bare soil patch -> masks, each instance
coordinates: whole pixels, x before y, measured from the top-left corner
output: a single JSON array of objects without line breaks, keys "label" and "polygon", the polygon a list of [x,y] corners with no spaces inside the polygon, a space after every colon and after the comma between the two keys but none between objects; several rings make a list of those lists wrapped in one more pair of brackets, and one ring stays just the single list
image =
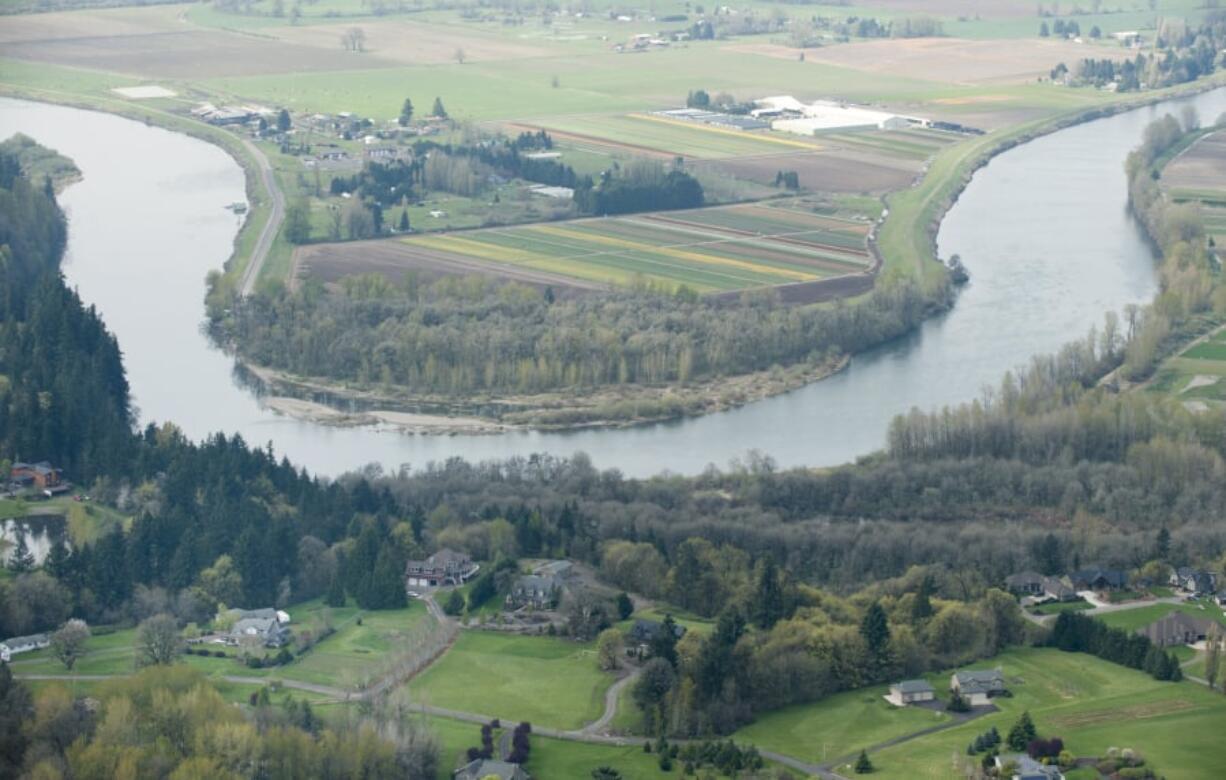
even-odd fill
[{"label": "bare soil patch", "polygon": [[[403,64],[441,64],[454,62],[456,50],[463,49],[466,62],[482,62],[543,56],[550,52],[537,46],[471,30],[457,30],[449,27],[406,21],[383,21],[371,23],[363,21],[362,28],[366,35],[366,52],[380,58]],[[353,24],[338,24],[278,27],[264,31],[288,43],[326,49],[338,48],[342,36]]]},{"label": "bare soil patch", "polygon": [[125,8],[105,10],[45,13],[5,16],[0,26],[0,43],[6,43],[71,39],[85,37],[127,36],[180,31],[190,29],[189,25],[181,18],[184,12],[178,7],[159,6],[146,8]]},{"label": "bare soil patch", "polygon": [[1217,131],[1203,137],[1186,150],[1166,167],[1162,175],[1163,183],[1169,187],[1176,188],[1226,190],[1226,131]]},{"label": "bare soil patch", "polygon": [[877,193],[900,189],[910,184],[920,169],[921,164],[885,156],[879,157],[842,151],[823,151],[825,152],[758,156],[697,162],[691,164],[700,169],[706,169],[771,186],[778,171],[796,171],[803,188],[838,193]]},{"label": "bare soil patch", "polygon": [[426,278],[442,276],[475,274],[514,281],[540,288],[551,286],[559,294],[605,289],[600,285],[574,278],[522,267],[489,263],[478,259],[412,245],[395,239],[311,245],[299,248],[295,253],[296,278],[309,275],[327,282],[335,282],[345,277],[365,273],[377,273],[396,283],[410,270],[417,270]]},{"label": "bare soil patch", "polygon": [[267,38],[217,31],[183,31],[121,35],[89,36],[70,38],[28,39],[4,45],[4,56],[34,62],[41,62],[155,78],[200,78],[390,67],[396,64],[369,54],[356,54],[343,51],[338,40],[333,50],[289,44]]},{"label": "bare soil patch", "polygon": [[[1127,50],[1039,39],[997,40],[972,40],[953,38],[918,39],[869,41],[832,46],[806,51],[805,63],[818,63],[873,73],[959,85],[1024,83],[1046,74],[1059,62],[1071,63],[1087,57],[1122,59],[1127,56]],[[733,44],[733,50],[792,60],[796,60],[796,49],[770,44]]]},{"label": "bare soil patch", "polygon": [[[1035,5],[1027,0],[992,0],[988,3],[981,0],[864,0],[863,6],[874,9],[890,10],[901,13],[926,14],[937,16],[960,16],[990,18],[1010,18],[1035,16]],[[853,4],[860,7],[862,2],[857,2]]]}]

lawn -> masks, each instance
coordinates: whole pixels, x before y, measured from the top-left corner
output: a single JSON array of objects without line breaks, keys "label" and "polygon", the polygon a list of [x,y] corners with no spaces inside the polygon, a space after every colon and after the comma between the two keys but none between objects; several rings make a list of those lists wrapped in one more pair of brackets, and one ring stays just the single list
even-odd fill
[{"label": "lawn", "polygon": [[428,615],[424,603],[414,599],[406,609],[368,612],[361,613],[361,626],[355,617],[346,619],[342,610],[336,610],[333,617],[338,630],[292,663],[273,672],[277,677],[338,687],[349,687],[381,671],[381,663],[388,653],[396,649]]},{"label": "lawn", "polygon": [[[84,675],[122,675],[132,673],[135,669],[133,644],[135,639],[135,628],[93,634],[86,644],[86,653],[76,663],[72,673]],[[70,674],[52,652],[50,647],[16,656],[10,664],[14,674],[40,674],[59,675]]]},{"label": "lawn", "polygon": [[414,700],[423,704],[498,717],[511,721],[524,720],[546,726],[565,729],[576,728],[599,717],[603,709],[603,695],[612,678],[597,668],[594,646],[551,637],[525,637],[490,632],[464,631],[451,651],[409,684]]},{"label": "lawn", "polygon": [[[736,732],[735,739],[816,763],[852,753],[887,740],[924,729],[948,720],[946,714],[915,707],[897,708],[881,698],[888,692],[888,686],[877,686],[838,694],[814,703],[789,707],[760,716],[754,723]],[[942,690],[941,680],[934,679],[934,688]]]},{"label": "lawn", "polygon": [[1037,614],[1045,615],[1058,614],[1064,612],[1069,612],[1087,610],[1093,608],[1091,604],[1082,599],[1075,600],[1077,601],[1047,603],[1033,608],[1030,611]]},{"label": "lawn", "polygon": [[1131,631],[1147,625],[1173,611],[1180,611],[1199,618],[1205,618],[1217,621],[1221,625],[1226,626],[1226,616],[1220,608],[1206,600],[1198,603],[1154,604],[1103,614],[1095,617],[1108,625]]},{"label": "lawn", "polygon": [[998,713],[873,754],[876,775],[885,778],[946,778],[956,775],[955,762],[965,760],[965,747],[976,735],[995,725],[1004,734],[1024,709],[1030,711],[1041,735],[1062,737],[1068,749],[1078,755],[1100,755],[1110,746],[1137,748],[1159,772],[1171,778],[1217,778],[1217,768],[1226,764],[1226,741],[1221,739],[1220,725],[1226,718],[1226,699],[1193,682],[1158,683],[1147,675],[1082,654],[1046,649],[1014,649],[980,665],[1001,665],[1013,698],[997,698]]}]

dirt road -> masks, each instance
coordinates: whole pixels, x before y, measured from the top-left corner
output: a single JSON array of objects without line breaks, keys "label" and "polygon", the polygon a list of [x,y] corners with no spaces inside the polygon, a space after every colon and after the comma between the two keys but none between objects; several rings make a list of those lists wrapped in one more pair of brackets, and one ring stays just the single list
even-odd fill
[{"label": "dirt road", "polygon": [[246,139],[242,139],[242,143],[257,163],[263,184],[270,197],[271,206],[268,218],[260,232],[240,282],[239,293],[245,297],[252,293],[257,279],[271,249],[272,244],[284,218],[285,208],[284,196],[277,185],[272,165],[262,151],[254,144]]}]

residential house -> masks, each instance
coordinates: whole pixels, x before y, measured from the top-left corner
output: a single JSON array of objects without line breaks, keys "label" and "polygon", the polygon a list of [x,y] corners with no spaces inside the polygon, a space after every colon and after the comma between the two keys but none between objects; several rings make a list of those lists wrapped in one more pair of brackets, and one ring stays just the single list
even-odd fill
[{"label": "residential house", "polygon": [[994,757],[995,765],[998,770],[1010,765],[1015,769],[1010,776],[1011,780],[1064,780],[1064,776],[1058,766],[1043,764],[1028,755],[1019,753],[1017,754],[1002,754]]},{"label": "residential house", "polygon": [[1175,569],[1170,578],[1170,585],[1188,593],[1196,595],[1203,595],[1212,594],[1216,587],[1216,577],[1210,572],[1189,567],[1180,567]]},{"label": "residential house", "polygon": [[516,580],[506,598],[506,603],[509,608],[531,607],[537,609],[549,609],[555,607],[559,601],[564,591],[564,584],[559,577],[548,575],[523,575]]},{"label": "residential house", "polygon": [[36,634],[25,636],[15,637],[5,640],[0,645],[0,661],[7,662],[15,655],[48,647],[50,643],[48,635],[44,634]]},{"label": "residential house", "polygon": [[885,698],[893,704],[900,707],[917,702],[931,701],[935,699],[935,692],[933,688],[925,679],[905,680],[891,685],[889,694]]},{"label": "residential house", "polygon": [[950,690],[957,693],[966,700],[972,706],[981,706],[989,704],[991,698],[1005,691],[1003,672],[998,668],[993,670],[970,670],[957,672],[951,677]]},{"label": "residential house", "polygon": [[492,778],[499,780],[530,780],[530,776],[520,765],[502,761],[487,759],[477,759],[456,770],[453,774],[453,780],[488,780]]},{"label": "residential house", "polygon": [[1096,591],[1117,590],[1124,589],[1127,585],[1128,581],[1126,573],[1120,570],[1097,567],[1089,567],[1072,573],[1069,578],[1073,587],[1078,591],[1089,590]]},{"label": "residential house", "polygon": [[467,554],[444,548],[423,560],[411,560],[407,562],[405,571],[406,585],[409,592],[421,592],[427,589],[444,586],[460,586],[476,574],[479,568]]},{"label": "residential house", "polygon": [[260,644],[265,647],[280,648],[287,644],[293,636],[288,624],[290,620],[288,614],[283,611],[268,608],[253,610],[236,610],[236,619],[227,637],[227,643],[233,645],[249,643]]},{"label": "residential house", "polygon": [[1154,645],[1164,648],[1174,646],[1191,644],[1205,639],[1213,624],[1210,620],[1196,617],[1176,610],[1137,630],[1137,634],[1148,637]]},{"label": "residential house", "polygon": [[25,487],[34,487],[40,490],[44,490],[60,486],[62,481],[62,471],[43,460],[37,463],[27,463],[19,462],[12,465],[10,473],[11,481]]},{"label": "residential house", "polygon": [[573,564],[567,560],[554,560],[540,565],[535,569],[534,573],[539,575],[548,576],[553,576],[561,578],[567,578],[571,576],[573,572]]},{"label": "residential house", "polygon": [[1058,578],[1042,575],[1035,572],[1022,572],[1005,578],[1006,588],[1014,594],[1061,601],[1069,601],[1077,598],[1076,592],[1069,584]]},{"label": "residential house", "polygon": [[[663,622],[646,619],[636,619],[627,635],[627,652],[631,652],[636,649],[643,654],[650,652],[650,648],[664,628]],[[674,623],[674,634],[678,640],[686,634],[686,627]]]}]

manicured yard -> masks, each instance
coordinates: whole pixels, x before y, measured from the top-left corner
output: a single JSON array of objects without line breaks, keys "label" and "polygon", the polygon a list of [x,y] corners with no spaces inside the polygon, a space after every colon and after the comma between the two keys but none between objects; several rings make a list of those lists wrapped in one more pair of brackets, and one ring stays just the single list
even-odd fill
[{"label": "manicured yard", "polygon": [[1147,625],[1173,611],[1181,611],[1198,618],[1214,620],[1226,627],[1226,617],[1220,607],[1206,602],[1171,604],[1154,604],[1103,614],[1095,617],[1108,625],[1129,630],[1134,630]]},{"label": "manicured yard", "polygon": [[575,728],[598,718],[603,709],[603,695],[613,678],[597,669],[594,646],[551,637],[525,637],[489,632],[465,631],[450,651],[409,685],[415,700],[424,704],[560,728]]},{"label": "manicured yard", "polygon": [[1085,610],[1093,608],[1091,604],[1082,599],[1075,600],[1077,601],[1061,602],[1054,602],[1048,603],[1032,608],[1031,611],[1038,614],[1046,615]]},{"label": "manicured yard", "polygon": [[[888,692],[888,686],[877,686],[842,693],[811,704],[793,706],[760,716],[754,723],[736,732],[736,739],[809,761],[820,762],[849,754],[878,743],[936,725],[949,720],[946,714],[915,707],[897,708],[881,698]],[[939,695],[947,685],[948,677],[941,676],[932,680]]]},{"label": "manicured yard", "polygon": [[1226,764],[1226,740],[1222,740],[1220,724],[1226,721],[1226,698],[1192,682],[1166,683],[1155,681],[1147,675],[1079,653],[1064,653],[1056,650],[1027,648],[1010,651],[986,663],[1002,666],[1013,697],[995,699],[1002,712],[873,754],[878,776],[886,778],[946,778],[957,775],[956,763],[965,760],[965,747],[978,734],[995,725],[1004,734],[1024,709],[1030,711],[1041,735],[1062,737],[1069,750],[1078,755],[1100,755],[1110,746],[1134,748],[1146,756],[1157,772],[1172,778],[1219,778],[1216,768]]}]

